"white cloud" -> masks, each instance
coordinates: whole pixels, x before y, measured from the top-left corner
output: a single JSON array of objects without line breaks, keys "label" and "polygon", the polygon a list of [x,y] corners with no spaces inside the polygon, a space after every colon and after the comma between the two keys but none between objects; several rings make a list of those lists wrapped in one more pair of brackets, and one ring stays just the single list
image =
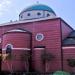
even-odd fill
[{"label": "white cloud", "polygon": [[0,0],[0,15],[4,14],[4,12],[5,12],[10,8],[12,1],[13,0]]}]

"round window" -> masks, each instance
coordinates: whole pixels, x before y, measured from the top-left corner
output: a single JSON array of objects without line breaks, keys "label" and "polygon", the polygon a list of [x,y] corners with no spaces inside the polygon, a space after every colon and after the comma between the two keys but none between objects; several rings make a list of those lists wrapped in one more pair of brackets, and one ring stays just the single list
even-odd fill
[{"label": "round window", "polygon": [[40,33],[39,32],[36,36],[36,40],[38,41],[42,41],[44,39],[44,35]]}]

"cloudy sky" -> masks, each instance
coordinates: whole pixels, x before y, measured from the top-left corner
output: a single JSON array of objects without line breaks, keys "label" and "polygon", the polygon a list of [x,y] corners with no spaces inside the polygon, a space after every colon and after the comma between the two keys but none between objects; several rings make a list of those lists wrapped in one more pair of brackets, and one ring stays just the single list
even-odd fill
[{"label": "cloudy sky", "polygon": [[63,19],[75,29],[75,0],[4,0],[0,0],[0,24],[3,23],[11,21],[9,20],[14,20],[12,21],[17,20],[18,20],[18,16],[21,11],[25,8],[30,5],[36,4],[37,2],[38,1],[40,2],[38,3],[44,4],[49,6],[56,12],[57,16],[61,17]]}]

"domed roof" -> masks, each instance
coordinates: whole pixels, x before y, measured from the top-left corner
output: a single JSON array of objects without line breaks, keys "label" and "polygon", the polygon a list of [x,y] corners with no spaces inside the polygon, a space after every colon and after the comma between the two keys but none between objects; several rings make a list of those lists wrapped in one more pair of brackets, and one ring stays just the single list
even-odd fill
[{"label": "domed roof", "polygon": [[37,5],[33,5],[23,10],[20,14],[27,11],[38,10],[42,10],[51,12],[56,15],[55,13],[52,9],[52,8],[49,7],[49,6],[41,4],[35,4]]}]

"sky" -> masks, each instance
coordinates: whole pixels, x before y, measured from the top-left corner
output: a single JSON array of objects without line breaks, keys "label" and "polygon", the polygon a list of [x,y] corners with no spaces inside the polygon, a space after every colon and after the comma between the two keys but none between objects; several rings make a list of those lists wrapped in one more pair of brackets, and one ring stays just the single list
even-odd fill
[{"label": "sky", "polygon": [[59,17],[60,17],[68,23],[71,27],[75,29],[75,0],[0,0],[0,24],[8,22],[12,20],[12,21],[19,20],[19,15],[22,10],[27,7],[31,5],[37,4],[38,1],[40,3],[38,4],[43,4],[47,5],[53,9],[57,15]]}]

